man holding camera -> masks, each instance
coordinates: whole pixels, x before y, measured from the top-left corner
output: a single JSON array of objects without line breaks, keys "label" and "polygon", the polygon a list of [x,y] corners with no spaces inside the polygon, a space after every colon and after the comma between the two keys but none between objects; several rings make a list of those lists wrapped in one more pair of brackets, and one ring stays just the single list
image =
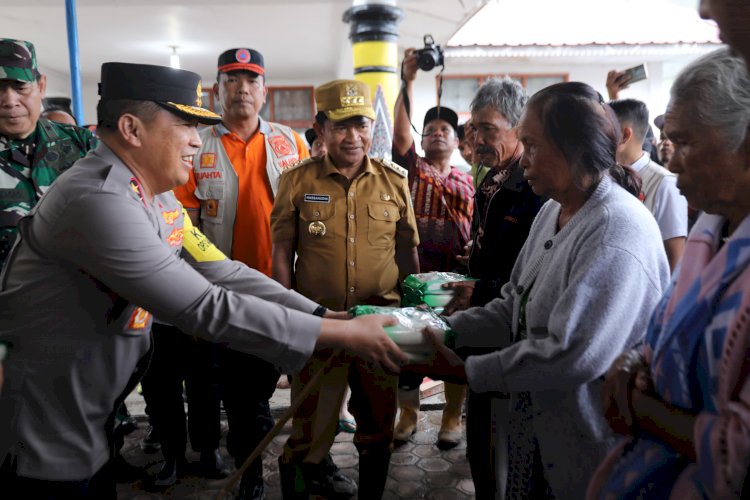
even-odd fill
[{"label": "man holding camera", "polygon": [[[474,190],[471,177],[451,165],[451,155],[458,146],[458,117],[454,111],[446,107],[434,107],[427,111],[424,120],[421,146],[424,151],[424,157],[418,155],[410,129],[411,117],[407,102],[413,102],[413,83],[420,68],[424,70],[429,68],[420,58],[420,51],[411,48],[406,50],[402,68],[403,87],[396,101],[392,153],[393,160],[407,169],[409,186],[420,238],[419,256],[421,272],[454,270],[461,265],[456,258],[470,239],[470,235]],[[455,447],[462,438],[461,419],[462,408],[465,395],[465,386],[445,383],[446,404],[443,414],[441,429],[438,435],[438,446],[445,449]],[[419,408],[419,380],[411,381],[401,380],[402,386],[399,391],[400,417],[393,437],[397,441],[406,441],[416,431],[417,415]]]}]

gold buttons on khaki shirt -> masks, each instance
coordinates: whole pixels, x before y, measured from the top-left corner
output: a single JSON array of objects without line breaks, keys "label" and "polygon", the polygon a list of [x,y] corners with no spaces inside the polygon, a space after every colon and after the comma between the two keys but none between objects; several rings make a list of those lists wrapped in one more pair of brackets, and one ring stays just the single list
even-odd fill
[{"label": "gold buttons on khaki shirt", "polygon": [[383,213],[384,216],[387,217],[389,216],[389,212],[386,210],[384,210]]},{"label": "gold buttons on khaki shirt", "polygon": [[349,214],[348,218],[352,220],[356,217],[355,216],[354,214]]}]

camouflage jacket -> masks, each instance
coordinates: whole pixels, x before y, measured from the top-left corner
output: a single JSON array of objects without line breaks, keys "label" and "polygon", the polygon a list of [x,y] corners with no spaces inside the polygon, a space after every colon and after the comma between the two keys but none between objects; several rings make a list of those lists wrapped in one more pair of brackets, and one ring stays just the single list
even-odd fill
[{"label": "camouflage jacket", "polygon": [[0,135],[0,268],[10,248],[14,243],[17,231],[16,226],[18,220],[29,212],[55,179],[75,162],[96,146],[96,139],[88,130],[68,125],[61,124],[40,118],[34,133],[36,137],[34,149],[29,166],[24,154],[17,147],[23,141],[16,141]]}]

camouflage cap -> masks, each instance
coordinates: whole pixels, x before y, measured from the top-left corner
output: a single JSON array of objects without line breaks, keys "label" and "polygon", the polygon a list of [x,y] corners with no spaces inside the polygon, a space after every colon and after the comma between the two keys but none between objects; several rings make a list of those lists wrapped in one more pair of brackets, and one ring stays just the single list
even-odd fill
[{"label": "camouflage cap", "polygon": [[318,112],[324,112],[327,118],[333,121],[342,121],[355,116],[363,116],[374,120],[377,117],[373,108],[368,85],[362,82],[354,80],[336,80],[320,86],[315,89],[315,99]]},{"label": "camouflage cap", "polygon": [[0,39],[0,79],[6,79],[27,82],[36,82],[40,75],[38,69],[35,51],[33,44],[27,41],[12,39]]}]

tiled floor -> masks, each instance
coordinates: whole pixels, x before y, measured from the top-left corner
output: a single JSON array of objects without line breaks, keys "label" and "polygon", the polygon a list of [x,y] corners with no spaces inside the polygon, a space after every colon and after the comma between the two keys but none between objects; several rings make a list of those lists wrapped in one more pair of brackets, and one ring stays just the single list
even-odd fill
[{"label": "tiled floor", "polygon": [[[473,498],[474,490],[466,457],[464,442],[452,450],[442,451],[435,446],[441,418],[441,410],[432,409],[420,413],[418,431],[408,443],[396,449],[393,455],[384,499],[421,498],[438,499],[464,499]],[[178,479],[177,484],[161,492],[149,492],[144,490],[142,480],[118,485],[118,498],[125,500],[139,500],[163,498],[186,499],[216,499],[227,480],[211,480],[189,475]],[[128,401],[130,412],[141,420],[139,429],[126,437],[123,454],[128,462],[150,472],[158,470],[162,459],[160,453],[149,455],[143,453],[140,448],[140,441],[145,433],[146,423],[142,413],[142,398],[133,395]],[[280,435],[275,438],[264,454],[264,475],[267,487],[267,500],[281,499],[276,460],[288,435],[290,427],[287,423]],[[353,434],[339,433],[331,451],[335,461],[342,470],[356,481],[358,477],[358,457],[352,441]],[[277,390],[271,403],[275,416],[279,415],[288,404],[288,390]],[[187,457],[189,461],[197,461],[197,455],[190,451]],[[231,462],[224,446],[221,453]],[[227,498],[235,498],[236,486]],[[434,408],[440,405],[424,405],[423,408]]]}]

